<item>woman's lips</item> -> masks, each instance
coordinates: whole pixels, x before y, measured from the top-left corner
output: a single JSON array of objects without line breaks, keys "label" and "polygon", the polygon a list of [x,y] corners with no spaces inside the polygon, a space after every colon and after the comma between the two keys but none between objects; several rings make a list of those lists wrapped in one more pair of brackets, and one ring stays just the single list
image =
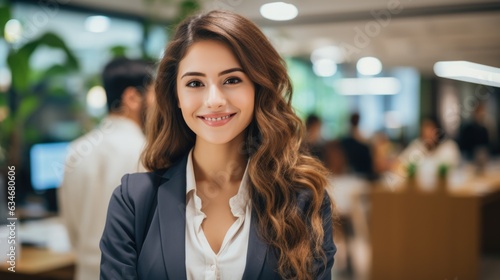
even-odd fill
[{"label": "woman's lips", "polygon": [[197,117],[199,118],[206,124],[213,127],[222,126],[229,122],[236,114],[237,113],[231,113],[229,114],[213,114],[201,116]]}]

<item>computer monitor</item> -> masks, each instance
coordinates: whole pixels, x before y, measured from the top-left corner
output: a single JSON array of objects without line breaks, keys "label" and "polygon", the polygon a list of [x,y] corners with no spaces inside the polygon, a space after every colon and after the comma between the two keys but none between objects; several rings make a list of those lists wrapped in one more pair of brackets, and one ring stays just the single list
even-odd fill
[{"label": "computer monitor", "polygon": [[56,143],[42,143],[33,145],[30,151],[31,184],[35,191],[42,191],[59,187],[62,181],[64,170],[65,159],[68,152],[70,142],[58,142]]}]

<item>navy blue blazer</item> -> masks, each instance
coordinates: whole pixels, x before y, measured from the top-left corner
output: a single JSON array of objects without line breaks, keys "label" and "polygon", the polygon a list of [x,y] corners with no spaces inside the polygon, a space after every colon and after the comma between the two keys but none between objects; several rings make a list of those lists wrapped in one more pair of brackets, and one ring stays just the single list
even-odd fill
[{"label": "navy blue blazer", "polygon": [[[121,186],[116,188],[110,201],[105,228],[100,244],[101,253],[100,278],[104,280],[113,279],[125,280],[130,279],[186,279],[185,259],[186,173],[187,155],[165,171],[144,173],[128,174],[123,177]],[[277,254],[257,235],[258,226],[256,216],[253,211],[252,215],[246,265],[243,276],[244,280],[257,279],[281,279],[277,271]],[[336,249],[333,240],[330,199],[325,195],[322,212],[325,235],[323,247],[327,258],[326,263],[319,259],[314,262],[318,272],[314,279],[331,279],[331,269],[333,265]],[[306,210],[310,200],[306,192],[298,194],[299,209]]]}]

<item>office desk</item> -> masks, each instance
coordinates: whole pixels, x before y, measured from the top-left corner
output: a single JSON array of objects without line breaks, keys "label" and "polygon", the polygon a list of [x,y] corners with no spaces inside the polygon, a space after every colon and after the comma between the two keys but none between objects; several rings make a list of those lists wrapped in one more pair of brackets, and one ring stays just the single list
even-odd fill
[{"label": "office desk", "polygon": [[0,279],[9,279],[16,280],[20,279],[47,280],[51,279],[64,280],[68,280],[73,279],[75,258],[73,253],[65,253],[53,252],[47,249],[23,246],[21,250],[21,254],[20,259],[16,261],[16,271],[15,273],[8,271],[8,266],[5,262],[0,265]]},{"label": "office desk", "polygon": [[492,247],[487,242],[498,242],[498,222],[493,221],[498,218],[498,214],[494,217],[491,211],[499,208],[500,202],[500,176],[495,173],[490,176],[476,177],[466,181],[464,185],[441,192],[429,193],[406,189],[411,182],[406,182],[407,186],[394,191],[382,188],[374,191],[370,194],[371,202],[370,232],[372,248],[372,261],[371,276],[372,280],[382,279],[386,280],[395,279],[479,279],[479,262],[481,247]]}]

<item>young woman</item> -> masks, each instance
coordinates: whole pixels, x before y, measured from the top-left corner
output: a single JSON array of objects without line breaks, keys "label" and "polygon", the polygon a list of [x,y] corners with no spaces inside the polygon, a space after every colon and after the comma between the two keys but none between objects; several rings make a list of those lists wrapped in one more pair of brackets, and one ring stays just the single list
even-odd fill
[{"label": "young woman", "polygon": [[109,206],[106,226],[101,241],[101,279],[330,279],[336,250],[332,234],[332,203],[325,191],[326,172],[322,165],[302,150],[302,123],[294,113],[290,104],[292,89],[284,62],[260,30],[250,21],[234,13],[223,11],[214,11],[188,19],[180,25],[159,66],[156,84],[156,105],[148,125],[148,143],[143,155],[143,163],[151,172],[123,176],[122,185],[115,190]]}]

